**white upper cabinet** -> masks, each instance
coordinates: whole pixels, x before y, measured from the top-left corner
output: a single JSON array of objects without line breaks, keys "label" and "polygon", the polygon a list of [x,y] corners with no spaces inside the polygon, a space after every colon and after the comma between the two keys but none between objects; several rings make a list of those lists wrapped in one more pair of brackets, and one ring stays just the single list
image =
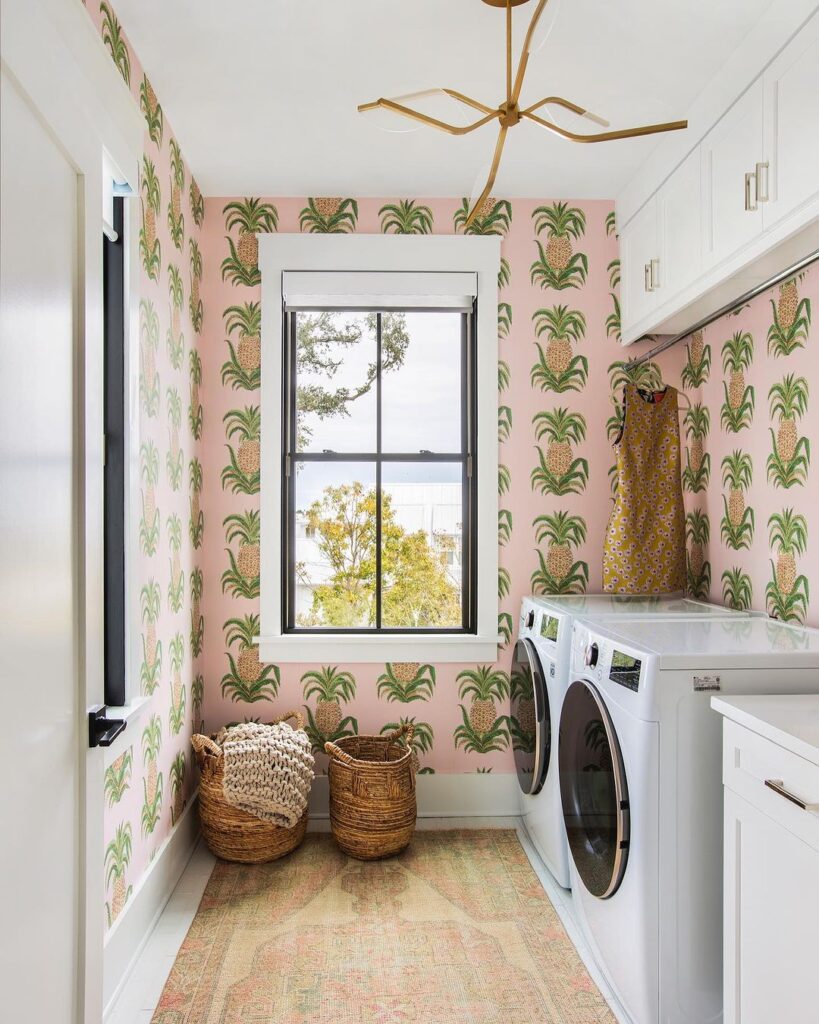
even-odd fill
[{"label": "white upper cabinet", "polygon": [[704,211],[703,255],[705,268],[718,265],[753,240],[762,231],[762,205],[759,201],[759,177],[757,173],[763,157],[763,83],[758,79],[708,134],[701,145]]},{"label": "white upper cabinet", "polygon": [[659,279],[660,239],[656,197],[652,197],[634,217],[620,237],[621,255],[621,289],[622,317],[624,322],[638,322],[648,315],[656,305],[659,291],[651,281]]},{"label": "white upper cabinet", "polygon": [[660,190],[658,196],[658,209],[661,250],[657,290],[658,301],[660,305],[689,285],[699,277],[702,267],[701,154],[698,147],[686,159]]},{"label": "white upper cabinet", "polygon": [[774,60],[763,76],[764,98],[764,157],[769,166],[767,170],[768,201],[763,203],[763,223],[766,230],[779,224],[791,216],[806,212],[804,207],[819,203],[819,15],[815,15],[784,51]]}]

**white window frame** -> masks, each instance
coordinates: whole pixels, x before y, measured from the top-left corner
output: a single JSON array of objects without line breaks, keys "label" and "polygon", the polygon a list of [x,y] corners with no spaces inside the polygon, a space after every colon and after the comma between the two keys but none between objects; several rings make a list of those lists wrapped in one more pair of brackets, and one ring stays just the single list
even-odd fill
[{"label": "white window frame", "polygon": [[[497,315],[500,239],[495,236],[437,236],[282,234],[259,234],[259,265],[261,273],[262,327],[261,564],[261,635],[257,638],[261,661],[277,663],[329,661],[368,663],[421,659],[436,662],[495,661],[498,647],[497,438],[497,375],[498,353]],[[468,272],[477,274],[476,350],[477,444],[477,630],[475,634],[392,634],[284,633],[282,627],[282,462],[283,278],[284,271],[337,272]]]}]

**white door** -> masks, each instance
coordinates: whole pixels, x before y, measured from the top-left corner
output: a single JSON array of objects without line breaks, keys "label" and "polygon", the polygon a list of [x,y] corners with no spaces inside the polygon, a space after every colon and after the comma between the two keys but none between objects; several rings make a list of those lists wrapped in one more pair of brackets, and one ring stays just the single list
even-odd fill
[{"label": "white door", "polygon": [[658,201],[662,257],[660,261],[658,289],[657,293],[659,306],[671,300],[700,276],[702,262],[701,227],[701,181],[700,150],[698,146],[674,172],[659,192]]},{"label": "white door", "polygon": [[[651,260],[658,261],[660,254],[656,196],[653,196],[622,230],[620,239],[621,251],[621,280],[623,337],[627,341],[635,340],[631,330],[644,319],[657,304],[657,292],[652,291],[651,278]],[[655,261],[655,275],[657,266]]]},{"label": "white door", "polygon": [[3,71],[0,89],[0,714],[2,725],[2,839],[0,843],[0,1015],[4,1020],[47,1024],[73,1024],[78,1015],[81,856],[80,761],[82,751],[77,664],[78,611],[76,559],[75,434],[75,341],[77,334],[78,179],[71,165],[12,80]]},{"label": "white door", "polygon": [[704,227],[704,265],[706,269],[717,265],[757,237],[762,232],[762,204],[757,201],[755,175],[757,163],[763,161],[763,85],[760,77],[724,116],[700,144],[706,217]]},{"label": "white door", "polygon": [[765,158],[769,165],[769,201],[763,204],[763,221],[767,230],[808,204],[819,203],[819,134],[816,129],[819,119],[819,15],[818,13],[764,73],[765,131]]}]

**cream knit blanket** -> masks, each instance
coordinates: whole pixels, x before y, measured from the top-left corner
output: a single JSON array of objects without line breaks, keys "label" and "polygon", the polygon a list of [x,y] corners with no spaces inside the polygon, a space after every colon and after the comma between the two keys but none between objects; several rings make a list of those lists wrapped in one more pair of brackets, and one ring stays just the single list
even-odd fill
[{"label": "cream knit blanket", "polygon": [[295,826],[305,811],[314,774],[314,760],[310,742],[304,732],[295,730],[287,724],[264,725],[250,722],[221,730],[215,741],[222,747],[224,762],[223,791],[227,802],[251,814],[286,828]]}]

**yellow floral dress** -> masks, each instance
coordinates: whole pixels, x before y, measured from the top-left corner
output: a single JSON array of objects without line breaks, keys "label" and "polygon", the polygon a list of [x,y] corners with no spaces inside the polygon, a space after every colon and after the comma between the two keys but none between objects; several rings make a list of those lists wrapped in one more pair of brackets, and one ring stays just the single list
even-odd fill
[{"label": "yellow floral dress", "polygon": [[682,490],[677,391],[671,386],[660,392],[646,392],[630,384],[625,387],[623,430],[615,446],[617,457],[617,492],[606,532],[603,561],[603,587],[606,592],[629,594],[659,594],[685,590],[685,522]]}]

